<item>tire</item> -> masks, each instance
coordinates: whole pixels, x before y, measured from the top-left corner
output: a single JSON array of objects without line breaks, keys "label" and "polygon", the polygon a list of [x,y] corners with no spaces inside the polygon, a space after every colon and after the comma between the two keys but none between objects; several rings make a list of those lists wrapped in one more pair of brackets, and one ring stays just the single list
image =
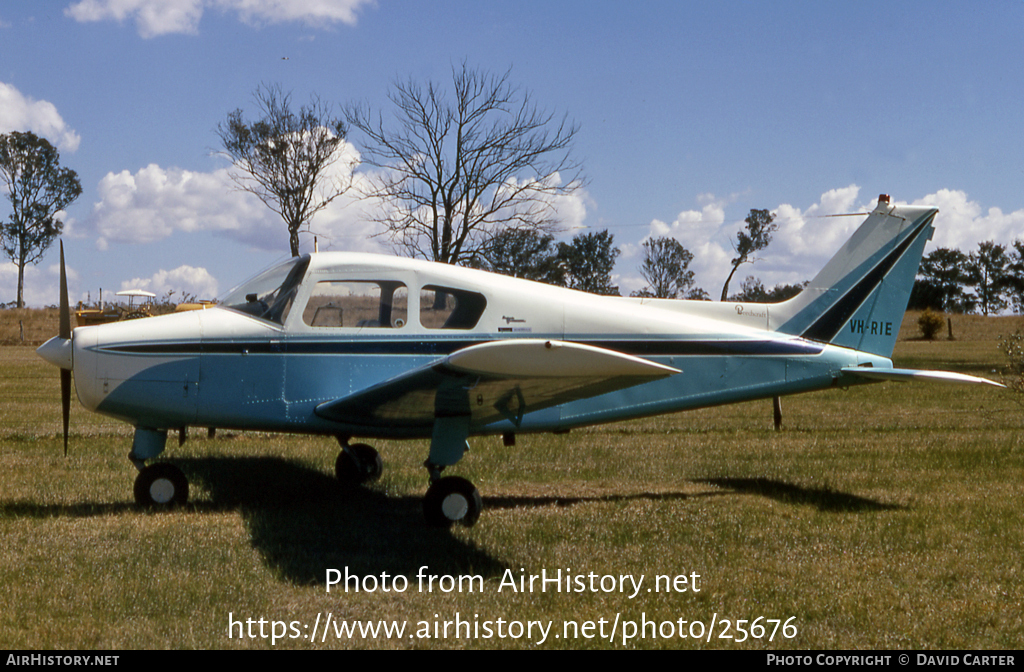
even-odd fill
[{"label": "tire", "polygon": [[363,444],[354,444],[340,452],[336,460],[335,471],[337,479],[343,484],[354,485],[375,481],[380,478],[383,468],[382,459],[377,451],[369,445]]},{"label": "tire", "polygon": [[383,469],[383,461],[378,451],[366,444],[355,444],[350,446],[350,450],[356,455],[359,462],[362,476],[361,482],[365,483],[370,482],[375,482],[381,477]]},{"label": "tire", "polygon": [[167,463],[157,463],[143,468],[138,475],[134,484],[134,498],[139,505],[147,507],[170,508],[176,506],[184,506],[188,499],[188,480],[177,467]]},{"label": "tire", "polygon": [[477,488],[469,480],[455,476],[450,476],[439,479],[430,486],[423,500],[423,509],[427,524],[433,527],[447,527],[456,523],[470,528],[477,520],[482,510],[482,499]]}]

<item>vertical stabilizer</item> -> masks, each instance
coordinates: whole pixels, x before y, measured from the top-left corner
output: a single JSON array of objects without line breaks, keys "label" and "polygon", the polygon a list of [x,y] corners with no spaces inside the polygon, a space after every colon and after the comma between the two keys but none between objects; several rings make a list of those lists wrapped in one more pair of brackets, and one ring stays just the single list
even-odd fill
[{"label": "vertical stabilizer", "polygon": [[861,350],[886,357],[891,356],[919,266],[925,244],[931,237],[937,208],[890,205],[888,196],[882,195],[875,209],[847,242],[798,296],[774,306],[771,315],[771,327],[780,332]]}]

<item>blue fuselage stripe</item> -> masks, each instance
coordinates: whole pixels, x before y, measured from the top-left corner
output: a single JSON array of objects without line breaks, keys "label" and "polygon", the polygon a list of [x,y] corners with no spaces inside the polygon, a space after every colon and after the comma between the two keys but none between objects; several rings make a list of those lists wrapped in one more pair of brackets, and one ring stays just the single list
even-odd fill
[{"label": "blue fuselage stripe", "polygon": [[[109,345],[99,348],[105,352],[157,356],[268,354],[311,355],[447,355],[461,349],[497,339],[427,341],[398,339],[376,340],[341,340],[319,341],[283,339],[279,341],[183,342]],[[641,357],[668,356],[781,356],[818,355],[823,351],[820,345],[799,341],[751,340],[616,340],[572,340],[574,342]]]}]

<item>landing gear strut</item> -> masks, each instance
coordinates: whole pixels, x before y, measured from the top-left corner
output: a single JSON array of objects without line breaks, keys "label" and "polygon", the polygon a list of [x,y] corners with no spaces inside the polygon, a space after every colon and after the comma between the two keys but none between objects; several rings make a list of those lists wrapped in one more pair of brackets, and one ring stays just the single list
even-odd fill
[{"label": "landing gear strut", "polygon": [[[456,523],[469,527],[476,522],[482,510],[482,499],[475,485],[465,478],[454,476],[441,477],[441,472],[448,466],[456,464],[469,449],[468,441],[470,416],[467,412],[453,415],[436,415],[431,438],[430,452],[424,465],[430,474],[430,485],[423,500],[423,510],[427,524],[436,527],[447,527]],[[457,402],[465,398],[465,389],[458,387],[447,391],[450,398]],[[439,390],[438,395],[442,395],[443,390]]]}]

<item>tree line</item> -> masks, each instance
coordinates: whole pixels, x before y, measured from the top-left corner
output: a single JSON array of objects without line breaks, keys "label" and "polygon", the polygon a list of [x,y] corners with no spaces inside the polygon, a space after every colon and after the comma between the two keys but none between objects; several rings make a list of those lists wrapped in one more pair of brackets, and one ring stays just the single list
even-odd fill
[{"label": "tree line", "polygon": [[986,316],[1012,309],[1016,314],[1024,313],[1024,240],[1017,239],[1009,246],[990,241],[981,242],[975,251],[967,253],[955,248],[940,247],[923,258],[910,300],[911,309],[931,309],[949,313],[979,313]]}]

